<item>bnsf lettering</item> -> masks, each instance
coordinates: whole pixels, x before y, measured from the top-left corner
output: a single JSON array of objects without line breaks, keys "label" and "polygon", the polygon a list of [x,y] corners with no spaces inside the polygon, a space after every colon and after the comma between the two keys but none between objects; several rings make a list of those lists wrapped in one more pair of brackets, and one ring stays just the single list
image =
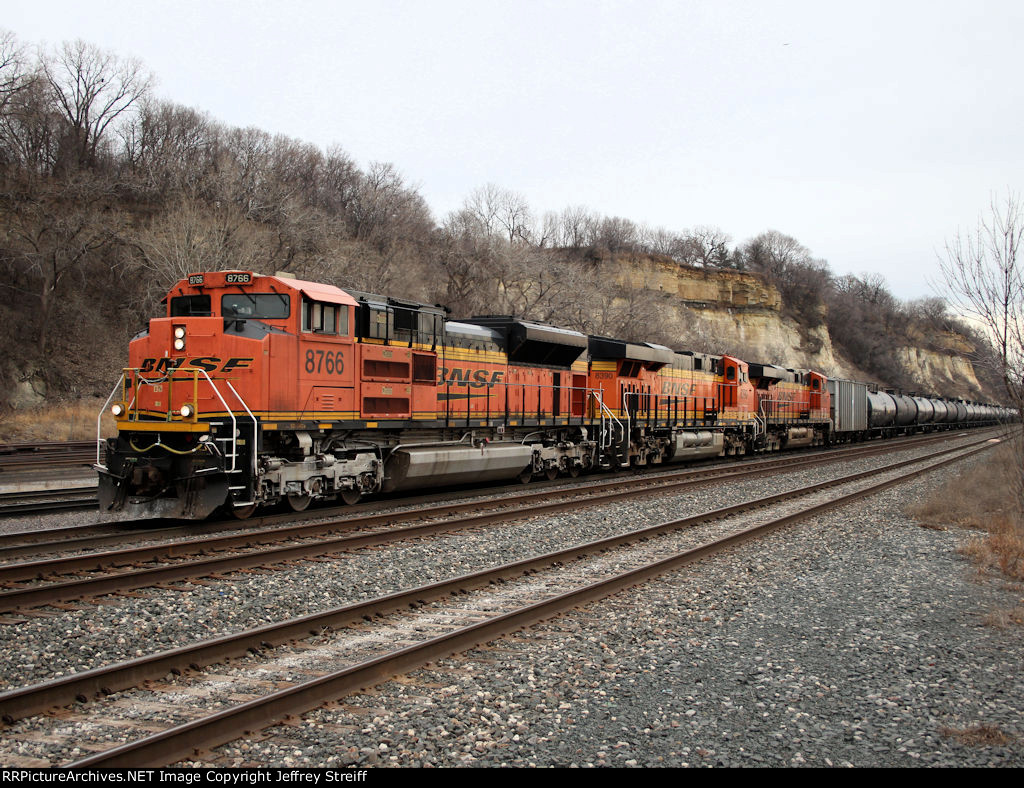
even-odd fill
[{"label": "bnsf lettering", "polygon": [[222,359],[215,357],[201,357],[193,359],[171,358],[148,358],[143,361],[139,370],[144,373],[154,372],[159,373],[168,373],[184,366],[200,368],[207,372],[229,372],[239,369],[248,369],[255,358],[250,357],[244,358],[232,358],[222,364]]},{"label": "bnsf lettering", "polygon": [[189,361],[190,366],[198,367],[208,372],[212,372],[216,370],[217,366],[220,362],[220,359],[213,357],[201,357]]},{"label": "bnsf lettering", "polygon": [[255,359],[251,358],[233,358],[225,363],[221,370],[223,372],[228,372],[238,368],[246,369],[250,367],[250,363]]},{"label": "bnsf lettering", "polygon": [[683,396],[694,395],[696,390],[696,384],[692,383],[681,383],[663,382],[662,387],[662,395],[681,395]]},{"label": "bnsf lettering", "polygon": [[491,387],[504,382],[504,371],[499,370],[493,371],[482,369],[471,370],[464,368],[444,368],[439,370],[438,386],[448,385],[467,386],[475,388]]}]

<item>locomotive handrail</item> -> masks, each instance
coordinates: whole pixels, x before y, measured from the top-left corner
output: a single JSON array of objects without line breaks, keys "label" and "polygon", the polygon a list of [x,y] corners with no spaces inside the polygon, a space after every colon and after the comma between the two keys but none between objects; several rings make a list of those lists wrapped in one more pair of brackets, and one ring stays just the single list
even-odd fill
[{"label": "locomotive handrail", "polygon": [[[246,411],[253,423],[253,444],[251,448],[253,481],[253,487],[255,488],[256,477],[257,473],[257,465],[258,423],[256,418],[244,400],[235,389],[228,379],[223,379],[225,383]],[[233,455],[237,454],[237,428],[234,426],[236,422],[232,413],[233,431]],[[224,401],[206,372],[202,370],[207,379],[216,393],[223,403]],[[235,455],[232,459],[232,470],[234,470],[234,466]],[[226,402],[224,407],[227,409]]]},{"label": "locomotive handrail", "polygon": [[[607,449],[612,445],[613,441],[606,426],[606,422],[611,421],[618,425],[624,436],[627,434],[624,429],[622,424],[604,403],[602,393],[596,389],[587,389],[600,407],[601,415],[601,432],[600,445],[601,449]],[[604,439],[608,436],[607,441]]]},{"label": "locomotive handrail", "polygon": [[[134,387],[132,401],[126,404],[126,413],[130,413],[132,408],[138,401],[137,392],[142,385],[155,385],[166,381],[171,386],[176,375],[180,373],[190,373],[193,381],[193,403],[196,404],[198,376],[202,375],[223,407],[232,424],[231,437],[231,464],[229,472],[234,473],[236,469],[238,430],[236,417],[208,372],[204,368],[183,366],[151,379],[144,378],[141,368],[125,368],[118,382],[113,389],[97,419],[97,466],[107,469],[100,463],[101,427],[101,418],[120,387],[124,398],[126,378],[129,373],[135,373],[132,377],[137,383]],[[244,400],[229,381],[224,378],[224,382],[252,420],[254,429],[253,439],[255,444],[257,440],[258,421]],[[256,453],[254,448],[253,455],[253,472],[255,477],[256,467]],[[154,421],[154,427],[160,423]]]},{"label": "locomotive handrail", "polygon": [[105,403],[100,410],[97,418],[96,455],[96,466],[105,470],[107,470],[106,466],[102,464],[100,458],[103,441],[101,436],[102,432],[102,418],[119,388],[123,389],[123,385],[125,381],[125,375],[123,372],[118,381],[113,388]]}]

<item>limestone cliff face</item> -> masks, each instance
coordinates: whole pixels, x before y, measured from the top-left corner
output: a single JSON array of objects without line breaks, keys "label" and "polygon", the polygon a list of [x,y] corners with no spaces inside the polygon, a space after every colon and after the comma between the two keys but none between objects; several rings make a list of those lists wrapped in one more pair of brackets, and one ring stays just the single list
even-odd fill
[{"label": "limestone cliff face", "polygon": [[844,367],[834,354],[830,337],[824,326],[806,328],[781,313],[782,301],[779,291],[756,275],[725,269],[702,269],[684,268],[673,262],[649,259],[622,264],[619,275],[620,283],[656,292],[673,315],[673,323],[684,327],[677,347],[687,349],[689,342],[701,345],[695,349],[718,353],[731,353],[752,361],[821,370],[831,374],[844,374]]},{"label": "limestone cliff face", "polygon": [[755,276],[736,271],[720,269],[704,269],[684,268],[673,262],[645,258],[622,264],[620,278],[644,289],[670,294],[690,308],[711,309],[729,308],[779,310],[781,306],[781,298],[777,289]]},{"label": "limestone cliff face", "polygon": [[970,360],[964,357],[917,347],[901,347],[896,350],[897,357],[919,383],[922,393],[935,393],[987,401],[990,399],[983,391]]},{"label": "limestone cliff face", "polygon": [[[889,381],[879,380],[842,357],[833,347],[832,339],[824,325],[812,327],[803,326],[781,312],[782,300],[778,290],[755,275],[731,270],[686,268],[667,260],[645,258],[621,263],[619,284],[652,291],[679,327],[679,349],[693,348],[715,353],[734,353],[747,360],[822,371],[826,374],[889,385]],[[974,348],[960,335],[950,333],[931,337],[912,337],[913,346],[895,347],[893,352],[923,393],[986,400],[968,355]]]}]

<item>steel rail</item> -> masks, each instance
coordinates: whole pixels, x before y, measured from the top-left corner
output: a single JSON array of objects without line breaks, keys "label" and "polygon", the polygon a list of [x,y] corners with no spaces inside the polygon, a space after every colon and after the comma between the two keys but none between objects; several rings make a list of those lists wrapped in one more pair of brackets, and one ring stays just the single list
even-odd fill
[{"label": "steel rail", "polygon": [[[595,490],[644,487],[656,492],[660,482],[716,481],[720,479],[739,478],[761,471],[775,473],[818,463],[860,458],[886,452],[891,447],[874,445],[857,449],[758,460],[741,466],[729,465],[710,468],[692,468],[604,481],[590,481],[567,487],[536,492],[523,492],[513,498],[499,498],[461,503],[446,502],[435,508],[426,507],[392,514],[358,516],[312,525],[288,525],[284,527],[250,528],[239,534],[240,523],[232,521],[234,534],[224,537],[205,535],[205,527],[195,524],[145,531],[140,535],[162,537],[203,536],[199,539],[113,551],[65,558],[42,559],[17,565],[26,567],[20,577],[0,565],[0,583],[38,577],[45,570],[61,570],[67,572],[98,568],[95,559],[108,560],[107,567],[170,557],[178,544],[214,550],[251,545],[265,536],[275,540],[316,535],[343,528],[350,529],[425,517],[448,516],[464,511],[476,511],[492,504],[501,506],[511,501],[541,500],[557,495],[587,494]],[[52,541],[35,541],[0,548],[0,561],[54,550],[69,551],[122,543],[132,532],[120,527],[115,533]],[[281,521],[294,522],[293,516],[266,517],[262,522]],[[916,444],[914,448],[946,439],[933,438]],[[182,550],[177,557],[189,554]]]},{"label": "steel rail", "polygon": [[[641,490],[654,493],[685,486],[731,480],[757,474],[776,473],[819,463],[819,458],[785,458],[784,464],[720,468],[711,473],[699,470],[681,471],[668,481],[647,477],[611,480],[568,488],[522,493],[513,497],[504,497],[461,503],[450,503],[403,512],[369,515],[325,522],[245,531],[222,536],[202,536],[194,539],[71,556],[39,559],[16,564],[0,565],[0,584],[70,573],[136,564],[161,559],[177,558],[228,549],[251,547],[255,544],[321,535],[342,529],[365,528],[405,521],[452,516],[465,512],[476,512],[489,507],[509,507],[532,501],[542,501],[557,497],[592,494],[604,490]],[[78,544],[66,541],[56,543],[67,549],[124,540],[124,533],[96,538],[85,538]],[[0,561],[18,554],[39,552],[38,545],[27,545],[23,547],[0,550]],[[179,529],[185,535],[196,536],[196,525]],[[155,536],[173,536],[175,528],[165,532],[157,532]]]},{"label": "steel rail", "polygon": [[[550,565],[572,561],[619,546],[728,517],[886,472],[892,468],[861,472],[851,476],[736,504],[701,514],[649,526],[419,587],[242,632],[75,674],[52,681],[0,693],[0,719],[10,722],[60,706],[129,688],[144,682],[189,669],[197,670],[228,658],[350,625],[381,615],[411,608],[456,592],[469,590],[525,574]],[[944,462],[956,461],[989,447],[982,446]],[[916,462],[926,462],[929,458],[919,458]]]},{"label": "steel rail", "polygon": [[[354,549],[482,526],[505,521],[552,514],[570,509],[615,502],[656,492],[661,493],[701,483],[703,480],[684,480],[673,484],[652,488],[632,489],[521,507],[511,507],[477,515],[419,524],[402,528],[334,538],[284,547],[275,547],[243,553],[70,581],[33,586],[0,592],[0,612],[10,612],[18,609],[137,589],[165,583],[314,557]],[[0,576],[5,580],[33,577],[27,570],[38,571],[40,562],[0,567]],[[102,553],[73,559],[77,568],[92,566],[102,568]],[[891,469],[919,462],[921,458],[912,458],[884,467]],[[934,456],[960,451],[963,446],[946,449]],[[392,519],[392,515],[373,515],[373,520]],[[757,473],[748,469],[734,473]]]},{"label": "steel rail", "polygon": [[[57,511],[76,511],[91,510],[96,508],[98,501],[94,493],[91,497],[77,497],[58,499],[55,495],[53,500],[6,504],[0,505],[0,517],[29,516]],[[39,499],[42,495],[31,496]],[[70,492],[63,495],[72,495]]]},{"label": "steel rail", "polygon": [[[91,545],[116,543],[123,534],[155,532],[162,536],[187,535],[222,525],[226,531],[248,528],[253,533],[269,524],[329,517],[333,512],[377,510],[395,506],[417,505],[426,502],[486,494],[488,487],[450,492],[418,495],[405,498],[373,499],[354,506],[325,507],[304,512],[262,516],[243,521],[233,519],[197,522],[187,526],[166,526],[154,529],[150,527],[154,520],[121,521],[0,535],[0,560],[21,555],[27,555],[47,549],[79,549]],[[756,457],[740,459],[744,467],[759,467],[789,462],[802,462],[810,456],[829,462],[847,457],[869,456],[886,451],[903,451],[964,436],[968,433],[948,431],[940,433],[905,437],[884,443],[858,444],[852,447],[820,450],[806,449],[788,456]],[[649,472],[652,467],[635,469],[641,479],[675,478],[681,474],[725,472],[737,466],[728,464],[709,467],[684,466],[671,471]],[[555,481],[538,481],[531,484],[531,488],[544,488],[572,483],[564,477]],[[613,483],[581,480],[570,489],[586,489],[594,485]],[[508,489],[507,484],[496,489]]]},{"label": "steel rail", "polygon": [[70,768],[131,767],[166,765],[190,758],[249,733],[318,707],[329,700],[340,698],[428,664],[497,639],[573,609],[651,580],[663,574],[766,534],[779,528],[888,489],[924,473],[965,458],[986,448],[981,447],[869,487],[741,531],[632,570],[555,596],[395,651],[196,720],[192,721],[68,764]]}]

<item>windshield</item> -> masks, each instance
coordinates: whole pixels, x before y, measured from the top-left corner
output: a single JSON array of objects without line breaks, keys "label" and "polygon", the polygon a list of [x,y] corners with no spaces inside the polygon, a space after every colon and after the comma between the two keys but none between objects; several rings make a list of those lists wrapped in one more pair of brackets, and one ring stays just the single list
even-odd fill
[{"label": "windshield", "polygon": [[222,317],[229,318],[236,317],[250,319],[279,319],[288,318],[290,314],[290,298],[284,294],[257,294],[240,293],[223,295],[221,303]]}]

